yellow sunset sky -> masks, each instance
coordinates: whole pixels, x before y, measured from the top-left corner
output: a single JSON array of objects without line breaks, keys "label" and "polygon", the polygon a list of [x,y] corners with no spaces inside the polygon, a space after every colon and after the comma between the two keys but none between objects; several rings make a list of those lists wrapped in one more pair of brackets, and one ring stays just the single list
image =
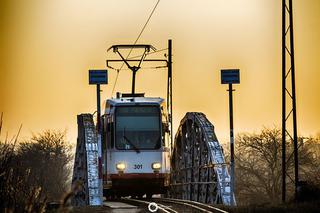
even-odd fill
[{"label": "yellow sunset sky", "polygon": [[[32,134],[47,129],[66,129],[69,142],[75,143],[77,131],[76,115],[85,112],[94,112],[96,107],[95,87],[88,85],[88,70],[94,68],[105,68],[105,59],[116,58],[114,53],[106,51],[110,46],[116,44],[130,44],[134,42],[157,0],[0,0],[0,112],[4,112],[4,124],[2,138],[7,131],[11,137],[16,133],[21,123],[23,124],[21,139],[26,139]],[[138,43],[151,44],[158,49],[167,48],[168,38],[173,40],[173,74],[174,130],[176,130],[181,119],[186,112],[197,111],[204,112],[214,125],[218,138],[223,142],[228,141],[229,122],[227,85],[220,85],[220,68],[239,68],[241,73],[241,84],[235,85],[234,102],[234,120],[235,132],[256,132],[265,127],[281,127],[281,0],[161,0],[147,27],[143,33]],[[294,0],[294,18],[296,66],[298,133],[306,136],[318,134],[320,129],[320,0]],[[140,70],[137,75],[137,92],[145,92],[147,96],[165,97],[166,75],[165,70]],[[129,92],[131,88],[131,73],[126,70],[121,70],[115,91]],[[115,71],[109,69],[109,84],[102,87],[102,100],[110,98],[116,75]],[[163,57],[162,53],[154,56]],[[133,51],[132,56],[138,54]]]}]

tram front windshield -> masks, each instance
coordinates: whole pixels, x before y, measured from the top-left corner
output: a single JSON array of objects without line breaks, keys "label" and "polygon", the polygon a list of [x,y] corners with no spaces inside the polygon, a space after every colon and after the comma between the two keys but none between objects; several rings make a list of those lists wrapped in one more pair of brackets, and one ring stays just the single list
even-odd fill
[{"label": "tram front windshield", "polygon": [[160,124],[160,111],[159,107],[155,106],[131,106],[125,107],[121,106],[116,109],[116,148],[122,150],[134,150],[138,151],[142,149],[159,149],[161,145]]}]

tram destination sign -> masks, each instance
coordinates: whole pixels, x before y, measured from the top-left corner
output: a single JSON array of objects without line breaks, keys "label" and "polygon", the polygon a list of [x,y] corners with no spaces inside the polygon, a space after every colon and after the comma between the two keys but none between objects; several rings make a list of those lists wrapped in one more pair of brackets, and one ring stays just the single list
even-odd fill
[{"label": "tram destination sign", "polygon": [[240,73],[239,69],[225,69],[221,70],[221,83],[224,84],[239,84],[240,82]]},{"label": "tram destination sign", "polygon": [[108,84],[108,75],[107,70],[89,70],[89,84]]}]

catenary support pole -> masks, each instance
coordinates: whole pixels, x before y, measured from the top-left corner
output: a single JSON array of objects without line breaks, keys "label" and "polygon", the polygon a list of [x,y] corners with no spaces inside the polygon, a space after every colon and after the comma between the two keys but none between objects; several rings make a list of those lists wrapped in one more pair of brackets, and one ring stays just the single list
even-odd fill
[{"label": "catenary support pole", "polygon": [[293,11],[292,0],[289,0],[290,21],[290,48],[291,55],[290,53],[291,59],[291,75],[292,95],[292,104],[293,132],[293,136],[294,156],[294,164],[295,172],[294,170],[295,176],[294,175],[295,185],[295,198],[297,201],[298,197],[299,175],[299,170],[298,172],[299,167],[298,158],[298,146],[297,127],[296,106],[296,98],[295,77],[295,64],[294,51],[294,47],[293,18]]},{"label": "catenary support pole", "polygon": [[[285,202],[286,200],[286,141],[287,137],[293,145],[294,167],[294,176],[295,200],[298,201],[299,178],[299,174],[298,147],[297,126],[296,103],[295,69],[294,46],[293,7],[292,0],[283,0],[282,3],[282,201]],[[290,105],[292,107],[288,109],[289,114],[286,111]],[[291,82],[287,79],[291,77]],[[289,97],[289,101],[285,100]]]},{"label": "catenary support pole", "polygon": [[168,77],[169,83],[168,81],[169,87],[169,91],[170,105],[170,129],[170,134],[171,138],[170,139],[171,149],[172,151],[173,141],[173,119],[172,102],[172,41],[170,38],[168,41]]}]

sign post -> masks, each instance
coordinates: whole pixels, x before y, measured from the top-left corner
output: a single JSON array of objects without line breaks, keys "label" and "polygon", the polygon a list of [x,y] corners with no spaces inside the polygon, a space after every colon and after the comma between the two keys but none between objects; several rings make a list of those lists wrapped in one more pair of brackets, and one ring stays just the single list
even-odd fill
[{"label": "sign post", "polygon": [[101,204],[102,206],[103,196],[103,185],[102,178],[103,180],[102,167],[102,151],[101,132],[101,118],[100,120],[101,113],[101,109],[100,104],[101,106],[100,95],[100,84],[107,84],[108,82],[108,75],[107,70],[89,70],[89,84],[92,85],[96,85],[97,101],[97,126],[98,138],[97,136],[98,142],[98,158],[99,184],[101,200]]},{"label": "sign post", "polygon": [[89,83],[90,85],[95,84],[97,89],[96,88],[97,94],[97,128],[99,133],[101,133],[100,128],[101,127],[100,122],[101,109],[100,104],[101,103],[100,98],[100,84],[107,84],[108,82],[107,70],[89,70]]},{"label": "sign post", "polygon": [[239,84],[240,82],[240,73],[239,69],[229,69],[227,70],[221,70],[221,84],[228,84],[229,88],[227,91],[229,91],[229,105],[230,125],[230,173],[231,181],[230,179],[231,184],[230,189],[230,193],[231,205],[234,206],[235,204],[234,191],[235,193],[235,177],[234,166],[235,168],[234,159],[234,137],[233,116],[233,97],[232,92],[235,91],[232,87],[232,84]]}]

